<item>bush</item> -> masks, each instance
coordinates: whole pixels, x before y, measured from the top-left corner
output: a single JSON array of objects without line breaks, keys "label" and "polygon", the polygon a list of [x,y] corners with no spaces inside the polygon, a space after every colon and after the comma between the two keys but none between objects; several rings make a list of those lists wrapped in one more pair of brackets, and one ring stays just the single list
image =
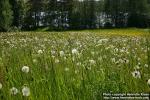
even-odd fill
[{"label": "bush", "polygon": [[8,32],[20,32],[21,30],[21,29],[15,26],[14,26],[10,28],[9,27]]}]

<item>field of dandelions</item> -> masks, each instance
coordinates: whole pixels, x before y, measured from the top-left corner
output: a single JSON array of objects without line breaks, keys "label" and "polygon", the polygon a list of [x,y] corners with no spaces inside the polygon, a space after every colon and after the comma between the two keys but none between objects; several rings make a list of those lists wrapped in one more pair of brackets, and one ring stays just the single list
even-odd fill
[{"label": "field of dandelions", "polygon": [[102,93],[142,93],[149,93],[150,91],[150,39],[148,35],[149,34],[148,30],[114,30],[92,31],[70,32],[32,32],[4,33],[0,33],[0,100],[102,100]]}]

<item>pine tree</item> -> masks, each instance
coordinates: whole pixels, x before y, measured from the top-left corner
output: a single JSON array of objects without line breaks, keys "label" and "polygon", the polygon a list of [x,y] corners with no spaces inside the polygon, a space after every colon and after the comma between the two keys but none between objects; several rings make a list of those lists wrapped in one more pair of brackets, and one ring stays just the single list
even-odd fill
[{"label": "pine tree", "polygon": [[149,8],[148,1],[146,0],[129,0],[128,5],[129,5],[128,8],[129,17],[128,20],[128,26],[131,27],[147,27],[147,25],[149,14]]},{"label": "pine tree", "polygon": [[88,17],[89,15],[88,20],[88,24],[89,28],[95,28],[96,16],[96,12],[94,11],[96,11],[95,7],[96,5],[95,0],[89,0],[88,3],[89,3],[88,12],[89,10]]},{"label": "pine tree", "polygon": [[11,9],[11,6],[9,2],[9,0],[0,0],[0,31],[8,31],[12,23],[13,15],[12,17],[13,13]]},{"label": "pine tree", "polygon": [[128,4],[127,0],[105,0],[105,13],[107,14],[107,18],[109,18],[113,21],[111,21],[113,25],[114,23],[115,27],[122,27],[126,25],[124,25],[125,23],[125,15],[127,12],[127,2]]},{"label": "pine tree", "polygon": [[19,19],[18,21],[19,17],[19,9],[17,0],[9,0],[12,7],[11,6],[13,13],[13,20],[12,25],[18,27],[19,25]]},{"label": "pine tree", "polygon": [[56,13],[57,9],[57,0],[45,0],[45,2],[44,7],[45,5],[44,9],[46,14],[44,18],[44,22],[45,26],[49,26],[50,29],[53,29],[54,27],[54,22],[53,22],[55,18],[56,20],[57,15],[57,11]]},{"label": "pine tree", "polygon": [[27,11],[27,3],[26,5],[27,0],[10,0],[10,4],[12,5],[13,15],[13,21],[12,25],[18,27],[22,27],[23,26],[24,18],[26,15],[25,15]]}]

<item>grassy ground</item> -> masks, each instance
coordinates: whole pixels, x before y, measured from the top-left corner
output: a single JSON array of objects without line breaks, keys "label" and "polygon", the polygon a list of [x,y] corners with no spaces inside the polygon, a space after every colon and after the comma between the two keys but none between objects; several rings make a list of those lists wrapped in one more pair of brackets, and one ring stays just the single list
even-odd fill
[{"label": "grassy ground", "polygon": [[[150,41],[148,36],[149,32],[145,29],[121,29],[109,30],[103,29],[105,30],[90,30],[78,31],[56,32],[31,32],[9,33],[0,33],[0,83],[2,86],[0,89],[0,100],[102,100],[102,93],[123,93],[127,92],[134,93],[141,92],[146,93],[150,92],[150,88],[148,84],[147,85],[147,80],[150,79]],[[21,90],[26,87],[27,91]]]}]

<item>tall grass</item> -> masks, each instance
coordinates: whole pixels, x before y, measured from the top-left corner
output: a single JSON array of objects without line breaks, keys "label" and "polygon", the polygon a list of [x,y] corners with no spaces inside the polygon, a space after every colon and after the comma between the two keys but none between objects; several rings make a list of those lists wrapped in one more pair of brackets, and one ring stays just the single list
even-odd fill
[{"label": "tall grass", "polygon": [[[149,85],[147,84],[147,80],[150,79],[150,67],[150,51],[149,38],[144,36],[135,35],[137,31],[120,30],[119,36],[118,31],[114,31],[107,31],[109,35],[105,33],[101,32],[75,32],[53,33],[36,33],[32,32],[28,33],[0,33],[0,83],[4,86],[0,90],[0,100],[102,100],[102,93],[123,93],[127,92],[134,93],[141,92],[146,93],[150,91]],[[23,96],[22,89],[25,86],[30,88],[30,96]],[[17,88],[19,92],[15,95],[12,94],[10,90],[13,87]],[[30,70],[28,74],[22,71],[22,66],[27,66]],[[135,72],[136,71],[140,72],[139,78]],[[140,34],[148,34],[142,30]],[[127,35],[123,35],[124,32]],[[113,32],[113,35],[110,33]]]}]

